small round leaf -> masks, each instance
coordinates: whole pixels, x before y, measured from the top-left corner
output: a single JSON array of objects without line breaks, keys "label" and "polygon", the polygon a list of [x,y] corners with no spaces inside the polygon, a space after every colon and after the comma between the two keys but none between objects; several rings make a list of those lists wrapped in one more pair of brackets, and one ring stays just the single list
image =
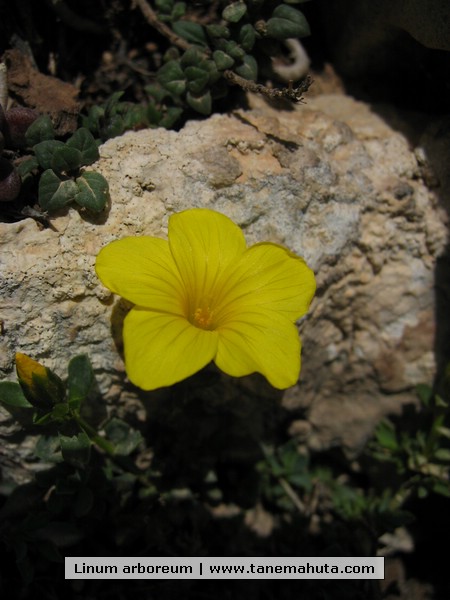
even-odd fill
[{"label": "small round leaf", "polygon": [[28,146],[33,146],[43,141],[55,139],[55,132],[53,124],[49,116],[47,115],[42,115],[35,120],[30,126],[27,130],[25,135]]},{"label": "small round leaf", "polygon": [[82,154],[78,149],[69,147],[66,145],[54,151],[51,162],[51,169],[57,173],[68,172],[76,170],[82,165]]},{"label": "small round leaf", "polygon": [[205,94],[201,95],[195,95],[190,92],[187,93],[186,98],[188,104],[192,108],[197,112],[204,115],[208,115],[211,113],[212,103],[211,93],[208,90]]},{"label": "small round leaf", "polygon": [[63,180],[58,177],[52,169],[47,169],[41,176],[39,183],[38,196],[40,205],[44,211],[50,211],[57,210],[65,206],[75,199],[75,195],[77,191],[77,187],[73,179]]},{"label": "small round leaf", "polygon": [[247,10],[246,4],[241,1],[237,1],[239,2],[234,2],[225,7],[222,13],[222,17],[226,20],[232,23],[236,23],[243,17]]},{"label": "small round leaf", "polygon": [[77,130],[66,142],[66,147],[77,149],[81,154],[81,166],[89,165],[98,160],[99,156],[98,146],[91,132],[87,128],[83,127]]},{"label": "small round leaf", "polygon": [[201,68],[190,66],[185,69],[185,74],[188,80],[188,88],[191,92],[195,94],[199,94],[202,92],[209,80],[209,73]]},{"label": "small round leaf", "polygon": [[5,381],[0,382],[0,403],[7,407],[31,408],[32,406],[26,398],[19,384],[15,382]]},{"label": "small round leaf", "polygon": [[256,38],[256,34],[255,30],[251,24],[246,24],[241,27],[239,34],[239,40],[242,47],[247,53],[253,48]]},{"label": "small round leaf", "polygon": [[51,164],[54,153],[59,149],[65,146],[65,144],[58,140],[46,140],[48,141],[43,141],[37,144],[33,147],[33,150],[41,168],[45,170],[51,168]]},{"label": "small round leaf", "polygon": [[109,187],[107,182],[103,176],[98,173],[92,172],[86,172],[81,177],[76,178],[76,183],[77,191],[74,199],[79,205],[89,210],[89,211],[97,213],[103,210],[107,202],[109,195]]},{"label": "small round leaf", "polygon": [[254,57],[250,55],[246,55],[244,58],[243,63],[238,67],[235,70],[236,73],[247,80],[256,81],[258,74],[258,66],[256,61]]},{"label": "small round leaf", "polygon": [[172,28],[175,33],[187,41],[191,43],[206,46],[207,42],[205,32],[202,26],[200,24],[190,21],[180,20],[173,23]]},{"label": "small round leaf", "polygon": [[219,70],[223,70],[231,68],[235,62],[233,58],[224,52],[220,50],[216,50],[213,54],[213,58],[216,65]]},{"label": "small round leaf", "polygon": [[310,35],[310,27],[303,13],[292,7],[285,4],[283,4],[276,7],[272,14],[272,17],[266,22],[266,32],[268,36],[279,40],[283,40],[288,38],[303,37]]}]

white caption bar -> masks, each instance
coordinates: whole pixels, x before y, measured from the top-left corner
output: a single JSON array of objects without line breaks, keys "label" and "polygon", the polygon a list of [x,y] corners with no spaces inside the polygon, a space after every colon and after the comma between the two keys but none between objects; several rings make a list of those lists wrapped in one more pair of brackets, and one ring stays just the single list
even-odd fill
[{"label": "white caption bar", "polygon": [[217,557],[138,557],[65,557],[65,579],[243,579],[384,579],[384,557],[378,557]]}]

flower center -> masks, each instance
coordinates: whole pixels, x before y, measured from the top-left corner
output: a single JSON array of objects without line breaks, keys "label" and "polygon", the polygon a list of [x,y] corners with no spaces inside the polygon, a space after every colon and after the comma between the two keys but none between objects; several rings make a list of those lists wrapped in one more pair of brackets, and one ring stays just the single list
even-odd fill
[{"label": "flower center", "polygon": [[208,307],[200,307],[194,310],[191,323],[196,327],[209,330],[213,328],[213,311]]}]

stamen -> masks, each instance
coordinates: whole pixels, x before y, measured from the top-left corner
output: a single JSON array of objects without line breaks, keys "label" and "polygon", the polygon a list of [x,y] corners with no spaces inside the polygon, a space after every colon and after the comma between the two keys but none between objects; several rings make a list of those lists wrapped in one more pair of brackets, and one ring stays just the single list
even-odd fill
[{"label": "stamen", "polygon": [[199,307],[194,311],[193,318],[193,325],[200,328],[205,329],[211,329],[213,318],[213,311],[211,311],[209,307]]}]

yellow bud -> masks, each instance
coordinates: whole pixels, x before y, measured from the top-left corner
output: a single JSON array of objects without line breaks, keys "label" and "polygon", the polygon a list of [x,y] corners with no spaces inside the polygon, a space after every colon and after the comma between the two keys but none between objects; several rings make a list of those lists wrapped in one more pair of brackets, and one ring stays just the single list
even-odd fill
[{"label": "yellow bud", "polygon": [[37,407],[47,409],[59,402],[63,401],[65,393],[64,385],[60,378],[49,369],[27,355],[20,353],[16,353],[16,369],[20,385],[26,397],[30,403]]},{"label": "yellow bud", "polygon": [[15,357],[16,365],[16,369],[18,377],[23,383],[33,389],[33,374],[43,378],[47,378],[47,372],[46,368],[41,364],[27,355],[20,353],[16,353]]}]

